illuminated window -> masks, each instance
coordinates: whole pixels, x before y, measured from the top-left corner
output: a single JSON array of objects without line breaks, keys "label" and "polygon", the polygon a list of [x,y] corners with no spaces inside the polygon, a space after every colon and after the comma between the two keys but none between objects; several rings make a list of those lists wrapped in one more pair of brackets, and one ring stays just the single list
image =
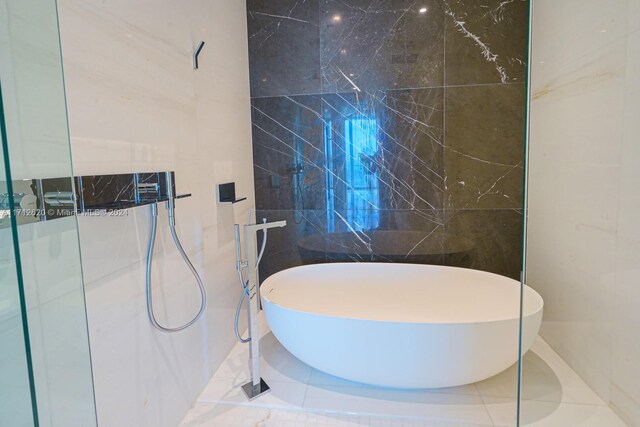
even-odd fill
[{"label": "illuminated window", "polygon": [[[376,156],[378,149],[378,123],[375,118],[367,117],[358,117],[344,120],[340,129],[343,134],[343,142],[337,145],[334,140],[332,121],[327,121],[325,127],[325,151],[327,158],[326,188],[327,224],[329,233],[335,231],[334,223],[336,208],[347,213],[342,222],[346,219],[349,228],[355,231],[371,230],[379,226],[380,220],[378,208],[380,197],[378,168],[376,164]],[[336,165],[337,154],[344,159],[344,165]],[[335,194],[341,194],[343,198],[337,198]]]}]

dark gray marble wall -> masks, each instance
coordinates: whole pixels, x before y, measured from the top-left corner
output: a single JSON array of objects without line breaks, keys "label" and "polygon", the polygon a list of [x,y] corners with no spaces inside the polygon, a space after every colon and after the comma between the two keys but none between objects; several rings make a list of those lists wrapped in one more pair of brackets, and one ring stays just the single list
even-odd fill
[{"label": "dark gray marble wall", "polygon": [[305,263],[341,261],[382,261],[432,263],[472,267],[518,278],[520,269],[526,56],[527,0],[247,0],[248,18],[256,201],[258,218],[287,219],[288,227],[273,232],[261,268],[262,279],[281,269]]}]

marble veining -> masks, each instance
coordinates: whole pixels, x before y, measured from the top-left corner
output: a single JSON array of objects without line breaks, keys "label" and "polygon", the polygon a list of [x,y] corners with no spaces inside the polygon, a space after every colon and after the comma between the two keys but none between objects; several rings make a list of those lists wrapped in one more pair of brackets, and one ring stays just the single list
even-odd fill
[{"label": "marble veining", "polygon": [[[366,92],[376,89],[442,86],[443,80],[444,30],[442,16],[442,5],[440,0],[429,0],[422,2],[411,0],[359,0],[355,1],[323,0],[320,4],[320,53],[322,88],[324,93],[353,90]],[[422,7],[427,7],[427,13],[419,13]]]},{"label": "marble veining", "polygon": [[[285,219],[293,225],[283,230],[277,251],[266,256],[260,269],[263,278],[284,268],[304,263],[341,261],[415,262],[467,266],[519,277],[520,262],[518,257],[521,220],[524,115],[524,77],[526,1],[414,0],[285,0],[274,4],[259,0],[249,0],[250,62],[256,210],[270,219]],[[478,226],[485,234],[473,231]]]},{"label": "marble veining", "polygon": [[[500,65],[498,54],[494,53],[489,46],[482,41],[479,36],[471,32],[467,27],[465,21],[458,17],[445,0],[445,8],[446,14],[453,20],[455,28],[466,37],[471,39],[477,46],[481,52],[483,57],[489,62],[494,63],[496,70],[500,77],[501,83],[508,83],[509,78],[504,67]],[[499,21],[493,12],[489,12],[495,21]],[[502,10],[504,4],[511,2],[507,1],[500,4],[499,9]]]},{"label": "marble veining", "polygon": [[248,30],[251,89],[252,96],[269,96],[275,94],[282,95],[320,92],[319,57],[319,17],[318,0],[275,1],[265,0],[252,0],[247,3],[247,12]]},{"label": "marble veining", "polygon": [[525,89],[523,84],[509,84],[507,85],[488,85],[448,88],[446,92],[447,115],[446,138],[446,157],[445,168],[447,172],[446,189],[446,206],[455,209],[499,208],[518,208],[522,206],[523,152]]},{"label": "marble veining", "polygon": [[[86,176],[75,177],[75,187],[78,209],[79,213],[101,210],[109,211],[134,207],[147,204],[151,201],[159,201],[166,200],[168,196],[166,177],[167,173],[171,174],[172,191],[175,195],[175,180],[173,172],[156,172],[154,173],[140,173]],[[141,196],[137,188],[139,183],[152,184],[158,184],[158,193],[149,200]]]},{"label": "marble veining", "polygon": [[526,43],[528,20],[527,21],[529,0],[485,0],[473,2],[466,0],[443,0],[445,13],[446,85],[457,85],[524,82],[526,69]]}]

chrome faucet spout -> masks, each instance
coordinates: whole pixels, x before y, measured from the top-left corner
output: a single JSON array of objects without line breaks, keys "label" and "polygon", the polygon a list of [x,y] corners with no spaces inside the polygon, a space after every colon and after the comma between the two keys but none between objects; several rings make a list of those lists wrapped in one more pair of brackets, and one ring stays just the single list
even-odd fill
[{"label": "chrome faucet spout", "polygon": [[286,220],[280,220],[282,221],[277,221],[266,223],[268,222],[252,224],[248,224],[244,226],[246,231],[255,233],[259,230],[264,230],[272,228],[281,228],[286,226],[287,224]]}]

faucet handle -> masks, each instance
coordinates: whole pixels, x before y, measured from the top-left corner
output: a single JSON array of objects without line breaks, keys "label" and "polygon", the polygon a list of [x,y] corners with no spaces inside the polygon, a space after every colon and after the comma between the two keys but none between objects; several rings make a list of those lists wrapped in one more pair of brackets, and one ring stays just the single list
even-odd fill
[{"label": "faucet handle", "polygon": [[160,190],[159,184],[155,182],[149,183],[138,182],[135,187],[136,193],[136,200],[153,200],[158,198]]},{"label": "faucet handle", "polygon": [[266,222],[253,224],[249,224],[245,225],[245,229],[250,230],[262,230],[279,227],[285,227],[287,224],[286,220],[279,220],[281,221]]},{"label": "faucet handle", "polygon": [[53,192],[48,192],[44,194],[44,199],[46,203],[52,206],[59,206],[63,207],[67,206],[73,206],[76,198],[75,193],[68,191],[55,191]]}]

